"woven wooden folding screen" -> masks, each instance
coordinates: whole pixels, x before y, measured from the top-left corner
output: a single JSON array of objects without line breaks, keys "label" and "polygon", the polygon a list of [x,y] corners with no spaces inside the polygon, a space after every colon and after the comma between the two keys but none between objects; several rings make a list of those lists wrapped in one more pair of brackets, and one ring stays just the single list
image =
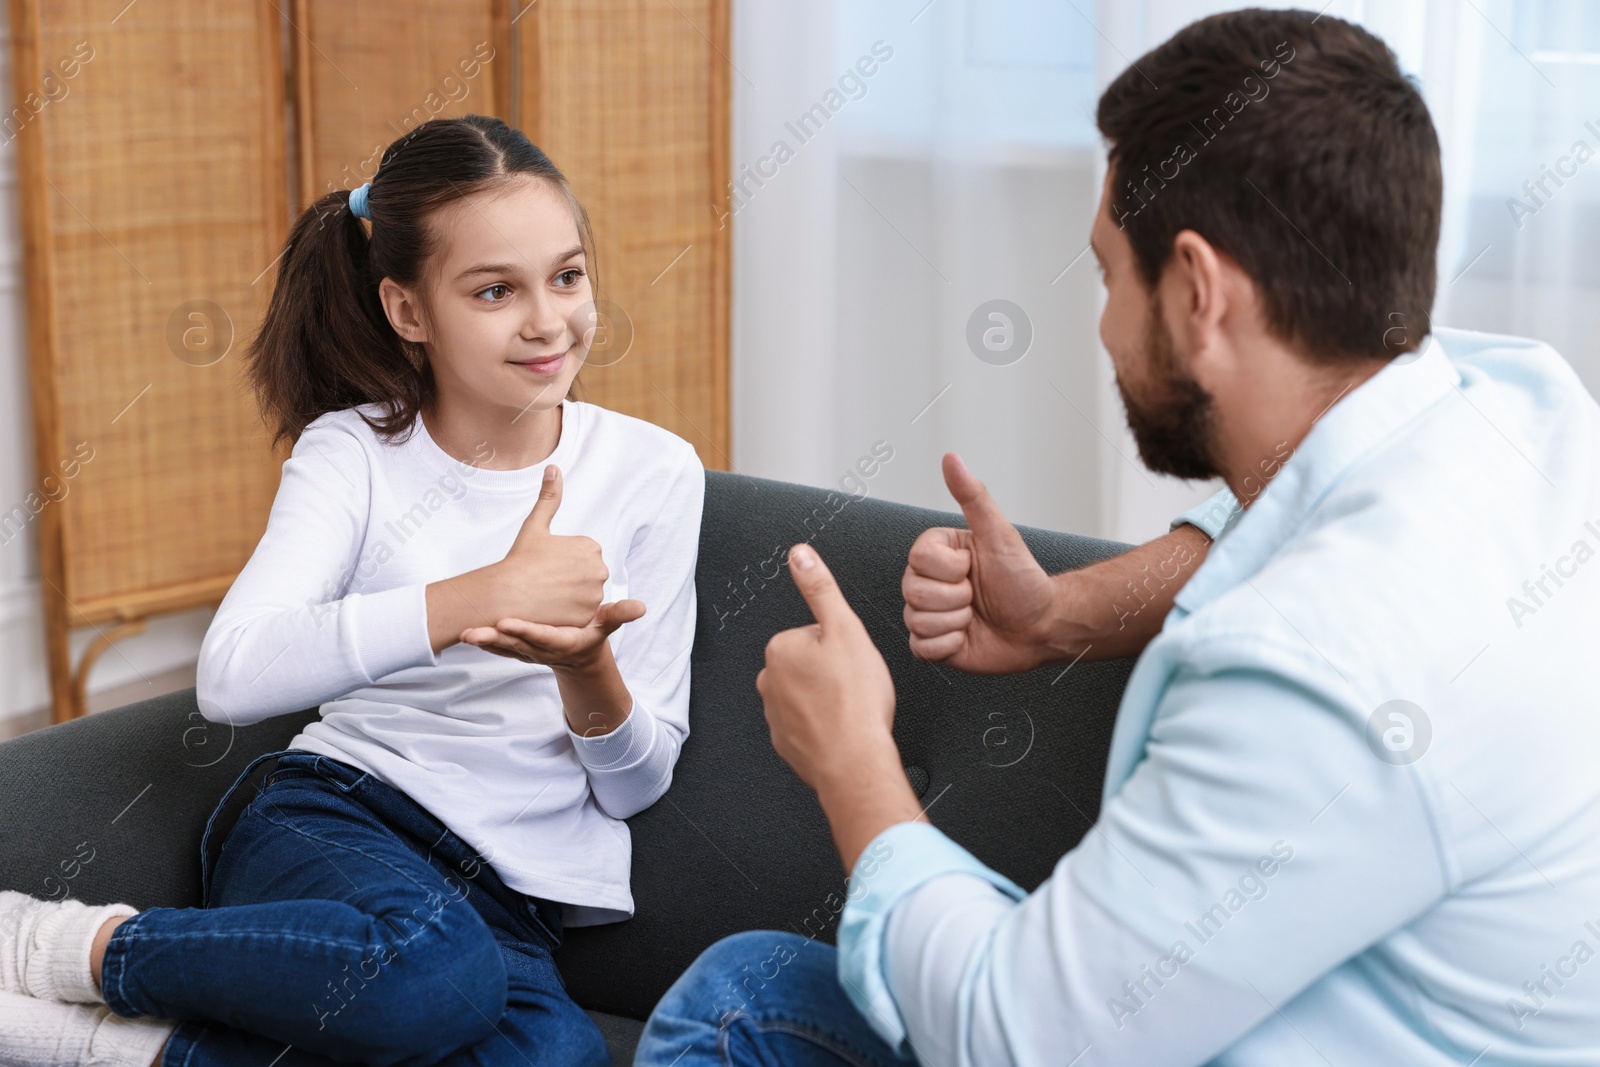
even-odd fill
[{"label": "woven wooden folding screen", "polygon": [[[513,25],[522,75],[515,99],[518,122],[564,171],[595,222],[604,297],[612,303],[610,328],[620,335],[633,328],[632,351],[618,362],[618,348],[584,368],[585,397],[668,427],[696,445],[707,467],[728,467],[728,226],[719,213],[727,202],[728,124],[703,120],[709,99],[726,113],[730,71],[726,0],[541,0]],[[695,62],[662,62],[664,56],[693,56]]]},{"label": "woven wooden folding screen", "polygon": [[92,626],[101,633],[86,661],[156,612],[193,607],[219,599],[260,535],[277,476],[259,419],[238,378],[238,354],[265,305],[272,264],[286,233],[285,123],[278,15],[266,0],[156,0],[142,10],[118,0],[12,0],[15,127],[28,272],[29,331],[39,483],[47,502],[37,514],[54,717],[83,711],[69,656],[68,628]]},{"label": "woven wooden folding screen", "polygon": [[298,107],[299,207],[334,189],[351,189],[372,177],[384,147],[428,119],[471,113],[505,115],[513,63],[504,41],[509,19],[505,2],[479,0],[296,0],[294,44]]},{"label": "woven wooden folding screen", "polygon": [[[5,123],[18,148],[26,249],[40,510],[18,518],[38,522],[54,717],[82,714],[85,677],[97,654],[152,615],[217,602],[263,531],[279,466],[240,374],[240,356],[264,310],[291,213],[330,188],[352,188],[371,176],[383,147],[427,118],[471,112],[495,114],[523,127],[567,173],[596,226],[605,331],[581,377],[585,398],[667,426],[696,445],[708,467],[727,467],[728,230],[719,224],[728,168],[727,0],[293,0],[11,0],[16,110]],[[68,631],[89,625],[99,636],[74,670]]]}]

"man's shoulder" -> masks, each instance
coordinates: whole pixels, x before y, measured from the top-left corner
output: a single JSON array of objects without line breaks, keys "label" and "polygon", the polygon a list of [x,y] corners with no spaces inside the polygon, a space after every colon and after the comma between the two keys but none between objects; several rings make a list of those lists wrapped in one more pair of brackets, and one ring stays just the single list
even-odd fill
[{"label": "man's shoulder", "polygon": [[1511,355],[1536,355],[1542,359],[1550,357],[1561,358],[1550,344],[1536,338],[1451,327],[1439,327],[1433,331],[1431,342],[1440,344],[1450,360],[1472,360],[1489,357],[1501,353]]},{"label": "man's shoulder", "polygon": [[1533,397],[1542,406],[1586,409],[1591,415],[1596,408],[1595,401],[1574,367],[1549,343],[1534,338],[1441,327],[1429,342],[1438,344],[1451,365],[1462,378],[1461,389],[1468,390],[1477,387],[1502,391],[1517,391]]},{"label": "man's shoulder", "polygon": [[1345,614],[1352,609],[1363,614],[1365,630],[1427,625],[1445,628],[1480,609],[1503,610],[1504,595],[1551,558],[1548,553],[1589,532],[1577,518],[1600,520],[1600,410],[1570,365],[1550,346],[1534,339],[1441,329],[1437,340],[1461,381],[1437,405],[1360,457],[1330,483],[1252,580],[1261,595],[1276,590],[1288,603]]}]

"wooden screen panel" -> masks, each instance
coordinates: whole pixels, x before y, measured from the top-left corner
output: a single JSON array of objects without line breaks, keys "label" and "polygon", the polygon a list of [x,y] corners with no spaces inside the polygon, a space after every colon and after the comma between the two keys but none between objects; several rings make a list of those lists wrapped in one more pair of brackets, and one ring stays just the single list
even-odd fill
[{"label": "wooden screen panel", "polygon": [[[124,0],[12,0],[16,100],[63,81],[68,89],[24,123],[17,137],[29,290],[30,341],[38,471],[67,490],[38,515],[52,671],[59,715],[66,628],[192,606],[219,599],[262,535],[278,469],[240,370],[242,353],[265,308],[272,264],[286,233],[287,199],[279,15],[269,0],[168,0],[130,5]],[[82,446],[94,452],[69,478],[59,468]],[[64,79],[59,60],[93,51],[73,76]],[[182,307],[203,300],[221,309],[192,320]],[[232,346],[217,362],[217,337],[230,321]]]},{"label": "wooden screen panel", "polygon": [[540,0],[512,16],[520,67],[516,114],[521,126],[566,174],[591,217],[596,236],[602,296],[625,309],[635,331],[630,351],[613,366],[587,365],[579,379],[584,398],[667,427],[695,445],[706,467],[729,469],[728,360],[730,231],[722,216],[728,172],[728,0]]},{"label": "wooden screen panel", "polygon": [[505,0],[295,0],[294,27],[301,207],[336,189],[352,189],[373,177],[385,147],[428,119],[474,113],[504,116],[511,75]]}]

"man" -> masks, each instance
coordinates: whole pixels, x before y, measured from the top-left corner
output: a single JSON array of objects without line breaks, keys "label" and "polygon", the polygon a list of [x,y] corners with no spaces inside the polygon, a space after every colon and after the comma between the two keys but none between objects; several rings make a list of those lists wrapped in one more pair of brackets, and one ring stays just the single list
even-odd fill
[{"label": "man", "polygon": [[[815,551],[796,545],[789,566],[818,623],[774,636],[758,683],[777,750],[817,793],[852,881],[836,953],[787,933],[742,934],[710,948],[656,1009],[638,1063],[889,1064],[906,1055],[926,1065],[1518,1065],[1600,1063],[1600,705],[1592,665],[1600,624],[1600,410],[1564,361],[1538,343],[1445,330],[1426,342],[1442,191],[1437,140],[1422,99],[1377,38],[1331,16],[1249,10],[1201,20],[1142,58],[1101,97],[1097,121],[1109,144],[1110,174],[1091,236],[1109,291],[1101,326],[1141,455],[1150,468],[1192,479],[1220,475],[1231,490],[1199,516],[1219,535],[1139,659],[1118,712],[1098,824],[1030,896],[931,827],[904,778],[890,732],[895,698],[886,668]],[[914,546],[903,586],[914,649],[970,670],[1023,670],[1051,657],[1073,616],[979,484],[950,459],[946,466],[972,532],[929,531]],[[725,1016],[723,990],[765,959],[747,1005]]]}]

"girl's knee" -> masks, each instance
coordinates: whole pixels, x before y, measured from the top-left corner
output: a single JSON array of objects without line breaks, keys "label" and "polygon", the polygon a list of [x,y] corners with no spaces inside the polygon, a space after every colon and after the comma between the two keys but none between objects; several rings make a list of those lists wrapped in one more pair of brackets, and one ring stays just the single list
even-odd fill
[{"label": "girl's knee", "polygon": [[361,1061],[382,1067],[394,1064],[431,1063],[491,1036],[507,1002],[507,975],[498,945],[490,928],[466,901],[445,898],[420,906],[387,911],[377,916],[375,942],[354,968],[346,963],[339,975],[324,988],[318,1007],[320,1028],[337,1028],[340,1040],[358,1045]]}]

